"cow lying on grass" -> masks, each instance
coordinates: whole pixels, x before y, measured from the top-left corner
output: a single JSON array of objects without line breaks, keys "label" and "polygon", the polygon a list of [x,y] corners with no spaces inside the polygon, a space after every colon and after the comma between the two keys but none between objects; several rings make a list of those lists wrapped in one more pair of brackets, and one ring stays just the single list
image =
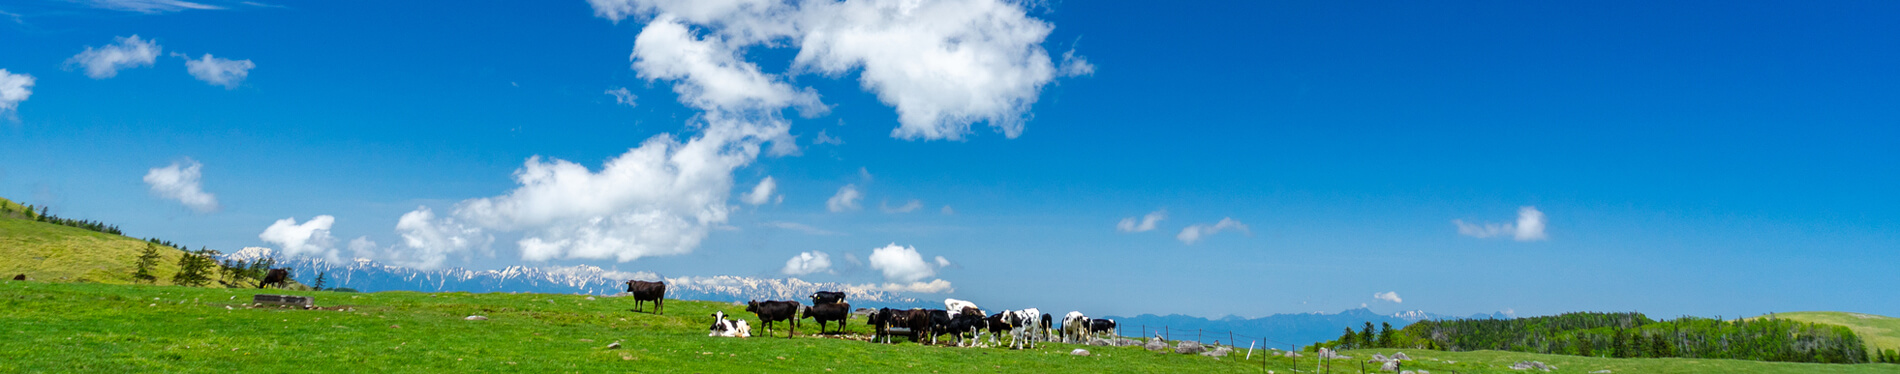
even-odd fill
[{"label": "cow lying on grass", "polygon": [[710,328],[709,337],[731,337],[746,338],[751,335],[749,324],[745,320],[739,319],[728,319],[723,312],[716,312],[712,314],[714,321]]}]

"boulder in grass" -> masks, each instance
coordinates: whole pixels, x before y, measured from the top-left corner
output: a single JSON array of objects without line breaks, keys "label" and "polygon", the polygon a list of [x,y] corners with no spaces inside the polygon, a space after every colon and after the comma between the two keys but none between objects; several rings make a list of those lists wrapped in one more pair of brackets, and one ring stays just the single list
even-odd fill
[{"label": "boulder in grass", "polygon": [[1175,352],[1181,354],[1198,354],[1206,351],[1206,348],[1198,342],[1184,341],[1178,343],[1174,349]]},{"label": "boulder in grass", "polygon": [[1226,347],[1216,347],[1215,349],[1200,353],[1200,355],[1204,356],[1213,357],[1223,357],[1229,354],[1233,351],[1231,348]]},{"label": "boulder in grass", "polygon": [[1380,371],[1398,371],[1399,367],[1398,361],[1394,360],[1386,361],[1381,365]]},{"label": "boulder in grass", "polygon": [[1413,359],[1402,352],[1398,352],[1389,357],[1393,360],[1409,361]]},{"label": "boulder in grass", "polygon": [[472,315],[464,318],[465,320],[474,321],[483,321],[488,320],[488,318],[484,316],[476,315]]},{"label": "boulder in grass", "polygon": [[1603,370],[1599,370],[1590,372],[1590,373],[1595,374],[1609,374],[1613,371],[1606,369]]},{"label": "boulder in grass", "polygon": [[1158,339],[1154,339],[1146,343],[1144,347],[1148,350],[1153,351],[1164,351],[1169,348],[1166,343],[1162,340]]},{"label": "boulder in grass", "polygon": [[1087,350],[1078,348],[1071,351],[1070,355],[1081,356],[1090,356],[1091,353]]},{"label": "boulder in grass", "polygon": [[1372,361],[1384,362],[1388,360],[1388,358],[1381,354],[1375,353],[1370,357]]}]

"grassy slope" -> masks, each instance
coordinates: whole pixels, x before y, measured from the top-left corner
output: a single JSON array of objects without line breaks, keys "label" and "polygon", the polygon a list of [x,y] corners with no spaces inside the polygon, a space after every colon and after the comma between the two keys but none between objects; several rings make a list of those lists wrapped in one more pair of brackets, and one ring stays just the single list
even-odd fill
[{"label": "grassy slope", "polygon": [[[734,313],[744,308],[720,303],[669,300],[667,316],[627,312],[632,300],[568,295],[383,292],[367,294],[297,291],[275,292],[316,296],[319,306],[354,310],[247,309],[243,304],[255,290],[0,281],[0,346],[0,372],[322,372],[376,370],[403,372],[925,372],[1259,372],[1263,359],[1223,358],[1154,353],[1136,348],[1089,347],[1094,357],[1067,356],[1073,346],[1053,344],[1034,350],[887,345],[848,340],[806,337],[733,339],[705,337],[705,327],[715,309]],[[1418,360],[1406,366],[1441,373],[1518,373],[1503,367],[1521,359],[1557,364],[1564,373],[1611,369],[1618,373],[1858,373],[1895,372],[1900,366],[1795,364],[1721,360],[1651,359],[1611,359],[1498,352],[1411,352]],[[1301,357],[1297,371],[1287,358],[1272,358],[1265,363],[1276,372],[1311,372],[1315,360]],[[1334,372],[1356,369],[1356,363],[1339,362]],[[470,313],[488,316],[488,321],[464,321]],[[610,351],[603,346],[620,340],[625,348]],[[866,329],[858,319],[850,328],[861,333]],[[1348,351],[1358,357],[1371,351]]]},{"label": "grassy slope", "polygon": [[1807,322],[1847,326],[1863,339],[1870,349],[1900,349],[1900,318],[1858,313],[1836,312],[1794,312],[1790,313],[1777,313],[1773,315],[1778,318]]},{"label": "grassy slope", "polygon": [[[0,276],[8,279],[17,274],[26,274],[30,279],[125,284],[132,283],[132,274],[140,251],[144,249],[146,242],[133,238],[23,219],[0,217]],[[172,248],[160,246],[158,265],[152,269],[160,284],[169,284],[171,276],[177,272],[177,262],[183,252]],[[19,209],[18,205],[0,198],[0,203]]]}]

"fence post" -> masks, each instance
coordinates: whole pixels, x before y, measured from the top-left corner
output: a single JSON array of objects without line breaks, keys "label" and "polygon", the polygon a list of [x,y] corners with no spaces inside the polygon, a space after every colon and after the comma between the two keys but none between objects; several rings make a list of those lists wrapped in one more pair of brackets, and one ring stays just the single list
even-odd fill
[{"label": "fence post", "polygon": [[1203,343],[1204,341],[1203,335],[1201,329],[1197,329],[1197,343]]},{"label": "fence post", "polygon": [[1162,326],[1164,327],[1164,331],[1163,338],[1164,336],[1164,341],[1171,341],[1171,328],[1170,330],[1168,326]]},{"label": "fence post", "polygon": [[1232,331],[1230,329],[1229,333],[1230,337],[1229,341],[1228,341],[1230,346],[1238,347],[1237,346],[1237,340],[1234,339],[1234,335]]}]

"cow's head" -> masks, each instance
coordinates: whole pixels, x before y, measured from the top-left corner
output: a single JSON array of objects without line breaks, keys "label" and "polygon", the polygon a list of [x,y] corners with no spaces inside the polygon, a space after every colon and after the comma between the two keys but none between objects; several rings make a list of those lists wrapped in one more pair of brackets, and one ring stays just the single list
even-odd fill
[{"label": "cow's head", "polygon": [[758,312],[758,302],[755,300],[749,300],[747,307],[744,311],[756,313]]}]

